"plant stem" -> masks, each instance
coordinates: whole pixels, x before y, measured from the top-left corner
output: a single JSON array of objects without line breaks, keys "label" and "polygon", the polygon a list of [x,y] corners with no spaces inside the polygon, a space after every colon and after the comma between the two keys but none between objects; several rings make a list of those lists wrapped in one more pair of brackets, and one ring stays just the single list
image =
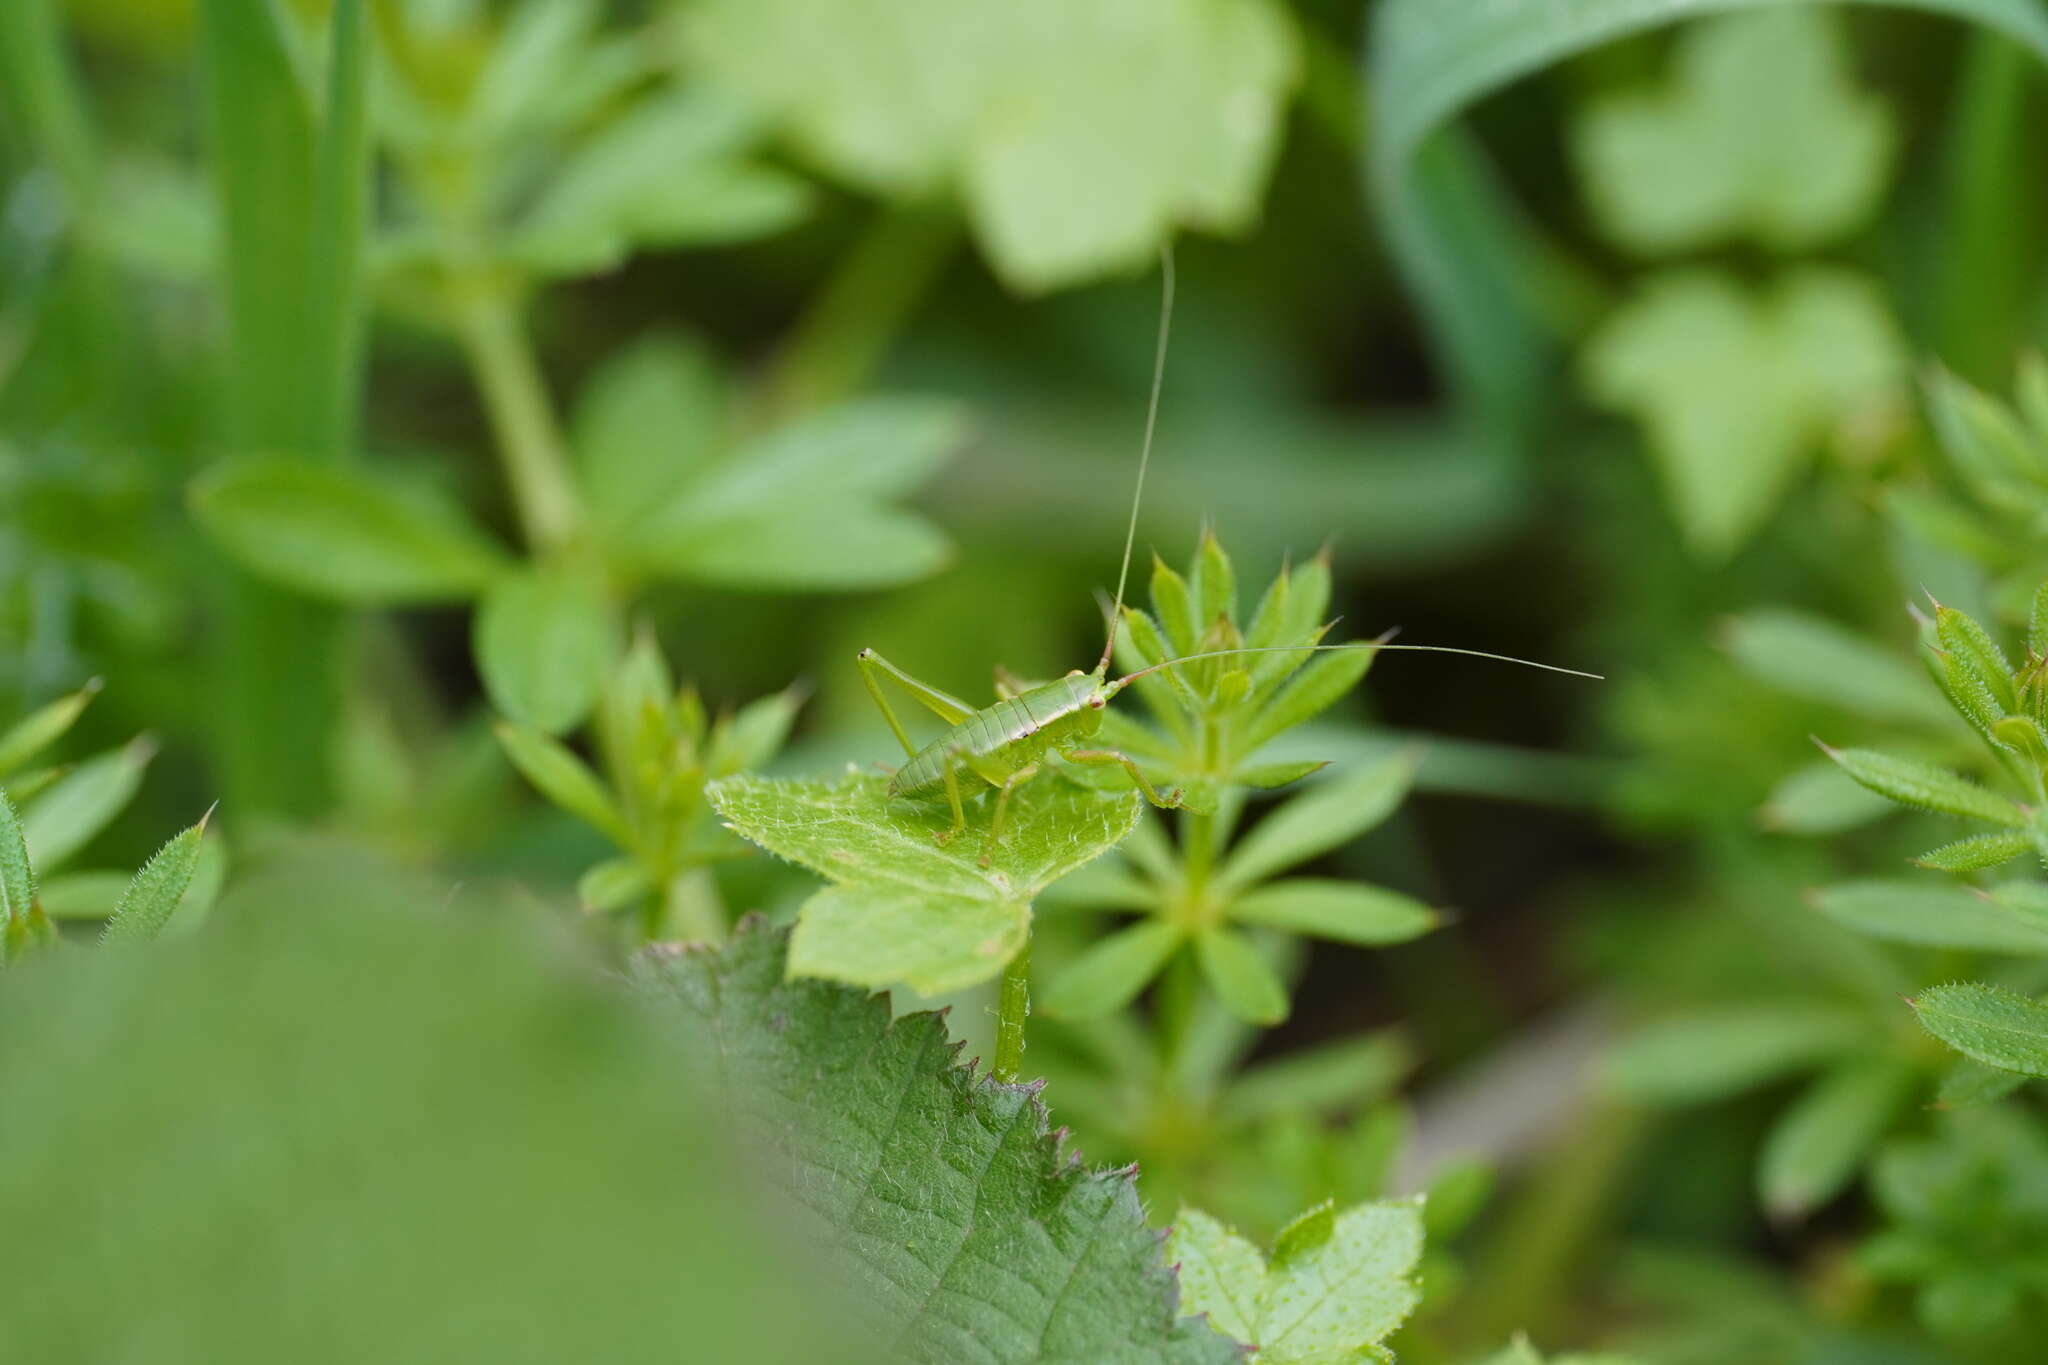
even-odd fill
[{"label": "plant stem", "polygon": [[456,277],[453,293],[457,324],[484,401],[522,529],[531,547],[540,550],[554,548],[573,538],[581,523],[582,514],[563,439],[531,348],[513,302],[504,287],[471,274]]},{"label": "plant stem", "polygon": [[993,1078],[1000,1083],[1014,1083],[1019,1080],[1025,1043],[1025,1026],[1029,1011],[1028,979],[1029,975],[1029,947],[1027,942],[1005,968],[1000,984],[996,1043],[992,1071]]}]

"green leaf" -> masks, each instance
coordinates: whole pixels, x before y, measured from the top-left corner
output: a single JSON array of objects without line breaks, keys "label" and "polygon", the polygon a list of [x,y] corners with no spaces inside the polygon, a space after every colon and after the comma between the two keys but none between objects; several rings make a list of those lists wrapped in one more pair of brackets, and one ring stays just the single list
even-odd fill
[{"label": "green leaf", "polygon": [[786,125],[810,157],[860,186],[900,199],[956,189],[991,264],[1015,288],[1046,289],[1148,264],[1176,225],[1239,232],[1251,224],[1281,129],[1281,110],[1298,68],[1294,37],[1285,9],[1266,0],[1224,0],[1196,7],[1151,3],[1132,7],[1111,24],[1086,0],[1049,0],[1022,8],[995,0],[884,0],[863,10],[820,11],[800,0],[711,0],[694,8],[684,31],[688,54],[710,78],[740,92]]},{"label": "green leaf", "polygon": [[22,826],[4,792],[0,792],[0,930],[26,921],[35,902],[35,880]]},{"label": "green leaf", "polygon": [[634,857],[613,858],[593,865],[577,881],[577,897],[579,905],[586,913],[602,913],[621,909],[642,900],[653,891],[653,884],[644,865]]},{"label": "green leaf", "polygon": [[575,565],[545,564],[503,578],[485,594],[474,621],[474,649],[479,671],[493,705],[511,719],[550,733],[560,733],[578,724],[589,712],[620,649],[618,621],[602,585]]},{"label": "green leaf", "polygon": [[1353,1108],[1387,1098],[1414,1064],[1413,1050],[1396,1034],[1384,1032],[1350,1037],[1285,1054],[1271,1060],[1252,1063],[1229,1080],[1218,1109],[1235,1120],[1248,1123],[1282,1113],[1316,1113]]},{"label": "green leaf", "polygon": [[101,936],[102,944],[145,943],[157,937],[171,920],[192,883],[198,864],[207,821],[203,819],[168,842],[141,868],[118,900]]},{"label": "green leaf", "polygon": [[[1377,657],[1378,651],[1368,646],[1313,655],[1247,728],[1244,744],[1252,750],[1321,713],[1356,686]],[[1268,656],[1284,661],[1287,656]]]},{"label": "green leaf", "polygon": [[1260,1365],[1323,1365],[1327,1362],[1393,1359],[1379,1345],[1412,1313],[1421,1296],[1412,1277],[1424,1246],[1421,1200],[1362,1204],[1340,1211],[1327,1203],[1296,1218],[1278,1233],[1270,1264],[1263,1264],[1256,1248],[1215,1219],[1183,1208],[1166,1243],[1168,1258],[1197,1270],[1182,1280],[1188,1309],[1206,1312],[1215,1326],[1251,1324]]},{"label": "green leaf", "polygon": [[1975,683],[1991,696],[2002,712],[2011,712],[2017,705],[2010,663],[2003,652],[1979,623],[1964,613],[1953,608],[1937,605],[1935,611],[1935,635],[1942,649],[1953,657]]},{"label": "green leaf", "polygon": [[[1903,377],[1904,349],[1881,296],[1869,280],[1833,267],[1792,268],[1764,295],[1750,295],[1730,276],[1696,267],[1658,273],[1604,323],[1583,354],[1585,382],[1594,402],[1640,420],[1686,538],[1698,554],[1720,557],[1734,550],[1762,523],[1831,427],[1870,402],[1884,402]],[[1741,404],[1724,401],[1729,392],[1746,396]]]},{"label": "green leaf", "polygon": [[1643,254],[1669,256],[1742,235],[1784,252],[1825,244],[1868,219],[1883,190],[1896,139],[1885,108],[1851,86],[1839,26],[1831,16],[1800,6],[1712,19],[1687,30],[1676,45],[1673,84],[1665,94],[1629,94],[1594,102],[1578,124],[1575,149],[1595,215],[1617,240]]},{"label": "green leaf", "polygon": [[809,901],[800,913],[790,949],[791,971],[872,986],[902,982],[927,995],[961,988],[995,976],[1022,943],[1029,923],[1031,901],[1047,884],[1115,847],[1136,825],[1139,796],[1088,791],[1045,774],[1014,791],[1003,839],[987,849],[990,866],[980,866],[988,815],[977,810],[960,836],[941,847],[933,838],[951,825],[944,804],[887,797],[888,779],[873,773],[851,773],[836,779],[765,779],[741,774],[708,785],[710,802],[736,832],[779,856],[804,865],[837,885]]},{"label": "green leaf", "polygon": [[1944,370],[1934,370],[1926,384],[1929,413],[1946,454],[1971,487],[1988,505],[2028,516],[2048,484],[2048,459],[2037,439],[2022,427],[2008,408]]},{"label": "green leaf", "polygon": [[1647,1027],[1609,1051],[1602,1065],[1604,1083],[1616,1094],[1640,1103],[1691,1104],[1734,1094],[1865,1047],[1870,1035],[1868,1019],[1855,1012],[1818,1005],[1784,1004],[1749,1006],[1678,1018]]},{"label": "green leaf", "polygon": [[2002,987],[1979,983],[1933,986],[1910,1002],[1926,1031],[1965,1055],[1988,1066],[2030,1076],[2048,1076],[2048,1007]]},{"label": "green leaf", "polygon": [[1186,580],[1155,553],[1150,586],[1150,598],[1172,652],[1161,657],[1179,657],[1195,652],[1200,632],[1196,621],[1197,613],[1190,587]]},{"label": "green leaf", "polygon": [[1893,811],[1889,800],[1855,782],[1835,764],[1823,761],[1794,770],[1776,785],[1758,815],[1765,828],[1788,833],[1809,835],[1830,834],[1861,826]]},{"label": "green leaf", "polygon": [[2028,853],[2034,845],[2026,832],[2014,831],[1971,836],[1933,849],[1914,859],[1915,865],[1934,870],[1956,872],[1976,871],[1999,865]]},{"label": "green leaf", "polygon": [[632,831],[603,783],[581,758],[558,741],[532,727],[501,720],[492,727],[503,749],[522,775],[553,804],[585,821],[622,847],[634,846]]},{"label": "green leaf", "polygon": [[1042,1006],[1049,1015],[1077,1020],[1099,1018],[1124,1007],[1157,976],[1186,938],[1182,927],[1156,920],[1146,920],[1108,935],[1092,945],[1057,976],[1042,998]]},{"label": "green leaf", "polygon": [[1850,928],[1887,940],[1927,946],[2048,957],[2048,925],[2036,925],[1965,888],[1922,881],[1872,881],[1844,883],[1814,893],[1814,905],[1827,917]]},{"label": "green leaf", "polygon": [[101,684],[95,679],[76,691],[45,705],[0,734],[0,779],[10,775],[68,731],[100,689]]},{"label": "green leaf", "polygon": [[1944,1073],[1937,1091],[1935,1107],[1942,1109],[1964,1109],[1992,1103],[2011,1094],[2026,1082],[2026,1076],[1990,1067],[1969,1058],[1959,1058]]},{"label": "green leaf", "polygon": [[1823,618],[1791,609],[1765,608],[1731,619],[1722,635],[1725,648],[1746,673],[1780,690],[1877,719],[1944,726],[1951,723],[1949,707],[1921,671],[1892,651]]},{"label": "green leaf", "polygon": [[594,520],[613,534],[627,535],[648,512],[669,502],[711,461],[725,425],[726,383],[703,344],[655,333],[614,352],[581,388],[574,416],[573,439],[581,487]]},{"label": "green leaf", "polygon": [[1231,776],[1234,781],[1243,785],[1264,790],[1277,789],[1311,775],[1330,765],[1327,760],[1298,760],[1249,765],[1238,768]]},{"label": "green leaf", "polygon": [[992,1362],[1224,1362],[1242,1359],[1238,1349],[1181,1311],[1171,1274],[1145,1218],[1129,1171],[1097,1173],[1075,1161],[1051,1131],[1035,1085],[992,1084],[960,1065],[941,1017],[923,1012],[892,1020],[888,1002],[839,986],[793,978],[783,962],[781,936],[756,925],[742,929],[727,948],[644,959],[649,986],[676,1005],[683,1042],[708,1053],[739,1115],[743,1140],[788,1155],[794,1204],[808,1240],[833,1250],[857,1283],[855,1326],[872,1326],[893,1360],[938,1365],[969,1359]]},{"label": "green leaf", "polygon": [[1307,861],[1346,843],[1385,819],[1405,796],[1417,766],[1416,755],[1401,753],[1359,765],[1332,779],[1309,788],[1280,805],[1238,842],[1222,869],[1218,885],[1238,891],[1287,868]]},{"label": "green leaf", "polygon": [[134,796],[156,748],[152,742],[140,738],[117,750],[108,751],[85,760],[44,792],[21,820],[32,865],[42,874],[53,872],[111,822]]},{"label": "green leaf", "polygon": [[801,691],[793,688],[749,703],[727,721],[714,729],[707,765],[712,774],[722,776],[760,767],[776,755],[786,741],[802,703]]},{"label": "green leaf", "polygon": [[1868,1157],[1910,1095],[1916,1080],[1913,1067],[1886,1056],[1847,1062],[1820,1077],[1776,1119],[1765,1142],[1757,1174],[1764,1207],[1775,1217],[1800,1217],[1827,1203],[1843,1190]]},{"label": "green leaf", "polygon": [[2027,824],[2025,812],[2015,803],[1960,776],[1918,761],[1857,749],[1836,750],[1823,747],[1825,754],[1861,785],[1897,803],[1938,813],[1983,820],[2008,827],[2022,828]]},{"label": "green leaf", "polygon": [[391,485],[364,472],[274,458],[235,461],[212,469],[192,484],[192,511],[211,537],[251,571],[300,591],[345,602],[366,605],[464,600],[483,591],[506,567],[501,552],[456,509]]},{"label": "green leaf", "polygon": [[1225,914],[1234,921],[1368,947],[1407,942],[1437,927],[1443,921],[1436,911],[1416,899],[1385,889],[1361,883],[1294,877],[1261,885],[1229,902]]},{"label": "green leaf", "polygon": [[1195,938],[1196,954],[1204,975],[1226,1007],[1237,1017],[1253,1025],[1268,1027],[1284,1021],[1290,1009],[1287,988],[1269,961],[1246,936],[1224,927],[1214,927],[1202,930]]}]

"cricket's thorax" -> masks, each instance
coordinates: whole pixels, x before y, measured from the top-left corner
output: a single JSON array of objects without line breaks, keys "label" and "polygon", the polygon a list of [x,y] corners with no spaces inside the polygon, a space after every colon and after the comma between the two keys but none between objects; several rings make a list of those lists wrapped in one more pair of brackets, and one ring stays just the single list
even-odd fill
[{"label": "cricket's thorax", "polygon": [[978,711],[923,748],[895,773],[889,787],[889,796],[929,796],[943,793],[946,763],[957,764],[956,779],[965,781],[970,774],[998,786],[1009,776],[1052,751],[1067,751],[1096,733],[1101,724],[1103,701],[1100,675],[1074,674],[1029,690]]}]

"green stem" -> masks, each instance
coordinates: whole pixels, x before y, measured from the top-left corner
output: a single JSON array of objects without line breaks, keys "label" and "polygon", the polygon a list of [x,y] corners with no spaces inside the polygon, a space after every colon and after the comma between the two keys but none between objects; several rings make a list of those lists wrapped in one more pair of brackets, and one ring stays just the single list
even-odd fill
[{"label": "green stem", "polygon": [[1020,1077],[1025,1041],[1025,1029],[1029,1011],[1029,943],[1006,966],[1000,984],[996,1043],[992,1071],[993,1078],[1000,1083],[1016,1083]]},{"label": "green stem", "polygon": [[892,342],[950,258],[960,234],[959,218],[950,206],[926,202],[885,208],[840,264],[796,328],[764,385],[764,402],[771,415],[785,417],[833,403],[860,389],[879,365]]},{"label": "green stem", "polygon": [[563,439],[535,359],[512,299],[504,287],[473,275],[456,279],[453,293],[458,330],[479,385],[521,525],[529,544],[536,549],[554,548],[573,538],[581,524],[582,512]]}]

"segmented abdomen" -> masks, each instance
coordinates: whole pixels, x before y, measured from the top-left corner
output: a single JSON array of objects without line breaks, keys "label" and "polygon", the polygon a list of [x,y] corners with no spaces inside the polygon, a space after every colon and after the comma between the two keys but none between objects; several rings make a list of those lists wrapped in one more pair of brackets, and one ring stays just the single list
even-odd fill
[{"label": "segmented abdomen", "polygon": [[957,754],[958,781],[986,780],[972,760],[1004,759],[1000,766],[1012,772],[1042,755],[1062,728],[1059,723],[1085,705],[1094,680],[1085,677],[1065,678],[981,709],[923,748],[897,771],[890,785],[890,795],[915,796],[935,794],[944,790],[944,767],[949,758]]}]

